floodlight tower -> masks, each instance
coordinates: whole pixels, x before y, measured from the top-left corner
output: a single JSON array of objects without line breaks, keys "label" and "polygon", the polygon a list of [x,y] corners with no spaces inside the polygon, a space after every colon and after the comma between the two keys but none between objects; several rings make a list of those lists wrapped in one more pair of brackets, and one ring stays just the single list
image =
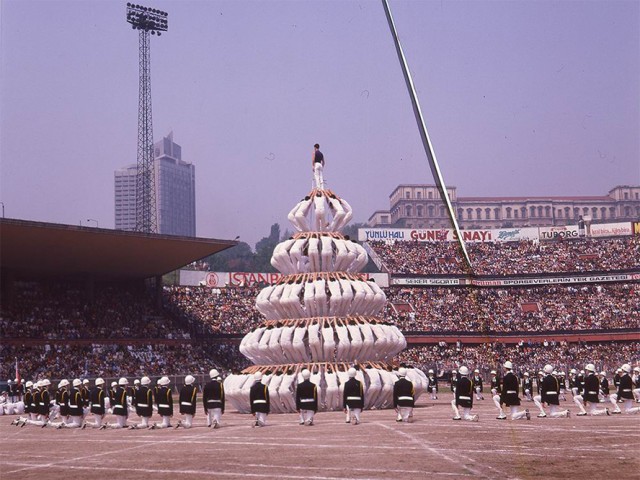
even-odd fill
[{"label": "floodlight tower", "polygon": [[160,35],[168,30],[168,13],[158,10],[127,2],[127,22],[131,24],[134,30],[139,30],[139,98],[138,121],[137,164],[136,189],[136,231],[147,233],[155,233],[157,229],[154,169],[152,111],[150,65],[150,35]]}]

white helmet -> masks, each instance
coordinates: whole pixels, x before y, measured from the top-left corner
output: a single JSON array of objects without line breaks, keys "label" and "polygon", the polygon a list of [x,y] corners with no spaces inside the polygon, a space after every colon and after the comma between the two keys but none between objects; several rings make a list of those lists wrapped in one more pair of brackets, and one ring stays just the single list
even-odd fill
[{"label": "white helmet", "polygon": [[434,373],[433,369],[429,369],[428,372],[429,374],[433,374]]},{"label": "white helmet", "polygon": [[259,382],[262,380],[263,376],[262,372],[258,371],[254,373],[253,377],[255,382]]},{"label": "white helmet", "polygon": [[97,386],[102,385],[106,382],[102,378],[98,377],[97,379],[96,377],[95,384]]},{"label": "white helmet", "polygon": [[606,377],[606,373],[605,371],[601,371],[599,374],[599,375],[604,377],[605,375]]},{"label": "white helmet", "polygon": [[116,381],[112,381],[110,385],[112,387],[114,387],[118,385],[118,383]]},{"label": "white helmet", "polygon": [[479,369],[476,368],[474,371],[474,373],[480,373]]},{"label": "white helmet", "polygon": [[151,382],[150,378],[146,376],[145,376],[141,378],[140,383],[145,386],[150,384]]},{"label": "white helmet", "polygon": [[469,371],[467,367],[465,366],[461,366],[459,369],[459,373],[464,376],[468,375],[469,373]]},{"label": "white helmet", "polygon": [[59,382],[58,387],[61,388],[59,387],[64,387],[69,385],[69,381],[65,379],[63,379]]},{"label": "white helmet", "polygon": [[310,371],[306,368],[302,370],[301,375],[304,380],[308,380],[310,377]]},{"label": "white helmet", "polygon": [[186,385],[192,385],[195,381],[195,377],[194,377],[191,375],[187,375],[184,380]]},{"label": "white helmet", "polygon": [[82,384],[84,385],[88,385],[90,383],[88,379],[83,379]]},{"label": "white helmet", "polygon": [[458,373],[456,369],[454,369],[453,371],[452,369],[452,374],[457,374]]},{"label": "white helmet", "polygon": [[219,372],[215,368],[211,370],[210,369],[209,375],[211,379],[215,378],[219,376]]},{"label": "white helmet", "polygon": [[26,383],[26,387],[29,388],[31,388],[33,386],[33,382],[31,381],[27,381]]},{"label": "white helmet", "polygon": [[406,377],[407,373],[407,369],[405,367],[401,367],[398,369],[397,376],[400,377]]},{"label": "white helmet", "polygon": [[623,364],[621,368],[624,372],[629,373],[630,373],[631,369],[631,366],[628,364]]},{"label": "white helmet", "polygon": [[544,366],[543,371],[544,373],[551,374],[553,371],[553,366],[549,364],[548,364]]},{"label": "white helmet", "polygon": [[118,385],[122,386],[124,385],[128,385],[129,382],[128,382],[127,378],[123,377],[121,377],[118,381]]},{"label": "white helmet", "polygon": [[355,368],[351,367],[352,368],[349,368],[347,373],[349,378],[355,378],[357,373]]},{"label": "white helmet", "polygon": [[553,370],[552,373],[553,376],[559,376],[559,373],[557,371]]},{"label": "white helmet", "polygon": [[528,378],[529,374],[528,372],[524,372],[524,376],[527,376]]},{"label": "white helmet", "polygon": [[496,370],[491,370],[490,374],[493,375],[497,375],[497,374]]},{"label": "white helmet", "polygon": [[506,361],[505,363],[504,361],[503,367],[507,369],[511,370],[513,369],[513,365],[511,361]]},{"label": "white helmet", "polygon": [[139,379],[135,379],[134,381],[134,385],[139,385],[141,383]]},{"label": "white helmet", "polygon": [[573,367],[570,371],[570,374],[575,374],[573,375],[577,374],[576,368],[575,370]]},{"label": "white helmet", "polygon": [[640,367],[634,367],[633,371],[639,373],[640,373]]},{"label": "white helmet", "polygon": [[76,378],[76,379],[73,380],[72,385],[75,387],[82,385],[82,384],[81,380]]},{"label": "white helmet", "polygon": [[169,385],[170,381],[170,379],[166,376],[162,376],[158,381],[159,385],[164,386],[165,386]]},{"label": "white helmet", "polygon": [[41,386],[45,386],[44,387],[52,385],[49,379],[45,379],[40,382],[39,382]]},{"label": "white helmet", "polygon": [[592,363],[585,365],[585,370],[593,372],[597,371],[596,370],[594,364],[590,364]]}]

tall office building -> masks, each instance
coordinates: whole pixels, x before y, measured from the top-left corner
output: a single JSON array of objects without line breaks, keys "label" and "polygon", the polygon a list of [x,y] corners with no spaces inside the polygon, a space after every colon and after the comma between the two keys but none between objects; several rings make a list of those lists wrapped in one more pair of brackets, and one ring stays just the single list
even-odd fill
[{"label": "tall office building", "polygon": [[[154,144],[154,163],[156,206],[158,233],[171,235],[196,236],[195,219],[195,166],[182,160],[181,146],[173,142],[173,132]],[[135,230],[135,181],[137,170],[136,165],[132,165],[115,171],[115,228],[125,230]]]}]

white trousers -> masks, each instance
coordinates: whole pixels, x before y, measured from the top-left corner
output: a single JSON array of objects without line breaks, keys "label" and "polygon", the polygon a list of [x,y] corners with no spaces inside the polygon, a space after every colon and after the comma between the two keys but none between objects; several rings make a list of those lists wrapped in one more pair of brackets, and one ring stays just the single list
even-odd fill
[{"label": "white trousers", "polygon": [[588,402],[588,414],[594,416],[606,414],[606,409],[599,409],[597,408],[597,404],[592,402]]},{"label": "white trousers", "polygon": [[526,418],[526,410],[520,410],[518,406],[509,406],[511,418],[513,420],[517,420],[521,419]]},{"label": "white trousers", "polygon": [[187,428],[191,428],[193,419],[193,415],[191,414],[184,414],[183,421],[182,419],[181,425],[182,427]]},{"label": "white trousers", "polygon": [[94,420],[94,422],[87,422],[87,425],[93,428],[99,428],[102,426],[102,422],[104,417],[104,415],[93,414]]},{"label": "white trousers", "polygon": [[143,417],[140,417],[141,421],[142,422],[137,425],[138,428],[147,428],[149,427],[149,423],[150,417],[146,417],[142,416]]},{"label": "white trousers", "polygon": [[362,409],[358,408],[354,408],[352,409],[348,407],[347,406],[346,422],[351,422],[354,418],[356,423],[360,423],[360,415],[362,411]]},{"label": "white trousers", "polygon": [[256,412],[256,421],[259,427],[260,426],[265,426],[266,424],[267,414],[262,412]]},{"label": "white trousers", "polygon": [[501,417],[505,417],[506,415],[501,405],[500,400],[500,395],[494,394],[496,395],[493,395],[492,399],[497,408],[499,412],[499,416]]},{"label": "white trousers", "polygon": [[116,420],[116,424],[110,424],[109,427],[112,428],[120,429],[122,428],[126,428],[127,416],[121,415],[115,415]]},{"label": "white trousers", "polygon": [[312,410],[307,410],[301,409],[300,412],[300,423],[303,424],[307,424],[305,423],[311,424],[313,423],[314,417],[315,412]]},{"label": "white trousers", "polygon": [[541,402],[541,395],[537,395],[533,397],[533,401],[536,406],[540,411],[541,416],[542,415],[546,415],[546,412],[545,412]]},{"label": "white trousers", "polygon": [[207,426],[211,426],[215,423],[219,425],[221,424],[221,420],[222,412],[221,408],[214,408],[212,409],[208,409],[207,416]]},{"label": "white trousers", "polygon": [[625,413],[630,414],[636,414],[640,411],[640,407],[632,407],[633,403],[633,399],[624,399],[624,409]]},{"label": "white trousers", "polygon": [[550,413],[549,415],[553,418],[566,417],[568,417],[569,413],[570,412],[566,409],[560,410],[560,407],[557,405],[552,405],[549,405]]},{"label": "white trousers", "polygon": [[574,403],[577,405],[580,410],[580,413],[584,414],[588,413],[587,412],[584,406],[584,401],[582,396],[580,395],[575,395],[573,398]]},{"label": "white trousers", "polygon": [[67,421],[63,426],[66,428],[80,428],[82,425],[82,421],[83,417],[81,416],[69,416]]},{"label": "white trousers", "polygon": [[398,415],[397,419],[402,421],[403,422],[409,422],[411,417],[412,417],[413,411],[413,407],[398,407]]},{"label": "white trousers", "polygon": [[314,164],[314,176],[315,184],[317,188],[324,189],[323,169],[323,165],[321,163],[317,162],[315,163]]},{"label": "white trousers", "polygon": [[614,393],[609,396],[609,400],[612,404],[614,408],[614,412],[621,412],[620,408],[617,402],[618,398],[617,394]]}]

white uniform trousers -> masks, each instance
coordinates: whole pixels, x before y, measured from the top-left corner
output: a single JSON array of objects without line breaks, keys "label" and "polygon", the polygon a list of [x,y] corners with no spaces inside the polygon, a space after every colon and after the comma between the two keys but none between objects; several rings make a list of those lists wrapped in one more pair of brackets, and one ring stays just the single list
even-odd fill
[{"label": "white uniform trousers", "polygon": [[587,412],[584,406],[584,401],[582,396],[580,395],[575,395],[573,398],[574,403],[577,405],[580,410],[581,415],[582,414],[587,414]]},{"label": "white uniform trousers", "polygon": [[540,411],[540,416],[546,416],[546,412],[545,412],[541,402],[541,395],[537,395],[533,397],[533,401],[536,406]]},{"label": "white uniform trousers", "polygon": [[214,408],[212,409],[208,409],[207,416],[207,426],[217,425],[220,426],[221,424],[222,409],[220,408]]},{"label": "white uniform trousers", "polygon": [[313,421],[315,413],[313,410],[309,410],[301,409],[300,412],[300,424],[309,424],[309,425],[313,424]]},{"label": "white uniform trousers", "polygon": [[640,407],[633,407],[633,400],[631,399],[624,399],[624,412],[628,414],[636,414],[640,411]]},{"label": "white uniform trousers", "polygon": [[559,405],[555,405],[551,404],[553,405],[549,405],[550,414],[549,414],[552,418],[567,417],[569,416],[569,410],[565,409],[561,410],[560,409]]},{"label": "white uniform trousers", "polygon": [[492,398],[493,401],[495,405],[499,412],[499,417],[502,418],[506,418],[506,415],[501,405],[500,400],[500,395],[494,394]]},{"label": "white uniform trousers", "polygon": [[513,420],[517,420],[521,419],[526,418],[527,412],[526,410],[520,410],[518,406],[510,406],[510,411],[511,419]]},{"label": "white uniform trousers", "polygon": [[316,187],[320,189],[324,189],[323,169],[323,165],[319,162],[315,162],[314,165],[314,178]]},{"label": "white uniform trousers", "polygon": [[149,426],[149,421],[151,417],[146,417],[142,416],[143,417],[140,417],[141,421],[142,422],[137,425],[138,428],[148,428]]},{"label": "white uniform trousers", "polygon": [[266,425],[266,421],[268,414],[266,413],[260,412],[256,412],[256,422],[257,426],[264,426]]},{"label": "white uniform trousers", "polygon": [[348,407],[347,406],[346,421],[347,423],[351,423],[353,419],[354,420],[356,424],[360,423],[360,415],[362,411],[362,409],[358,408],[354,408],[352,409]]},{"label": "white uniform trousers", "polygon": [[398,413],[397,420],[400,421],[405,422],[409,422],[413,414],[413,407],[398,407]]},{"label": "white uniform trousers", "polygon": [[184,414],[184,416],[180,424],[183,428],[191,428],[193,420],[193,415],[191,414]]},{"label": "white uniform trousers", "polygon": [[114,428],[118,429],[125,428],[127,427],[126,421],[127,423],[127,416],[121,415],[115,415],[116,420],[116,424],[109,424],[109,428]]},{"label": "white uniform trousers", "polygon": [[65,428],[80,428],[82,425],[83,416],[68,416],[66,421],[62,426]]}]

